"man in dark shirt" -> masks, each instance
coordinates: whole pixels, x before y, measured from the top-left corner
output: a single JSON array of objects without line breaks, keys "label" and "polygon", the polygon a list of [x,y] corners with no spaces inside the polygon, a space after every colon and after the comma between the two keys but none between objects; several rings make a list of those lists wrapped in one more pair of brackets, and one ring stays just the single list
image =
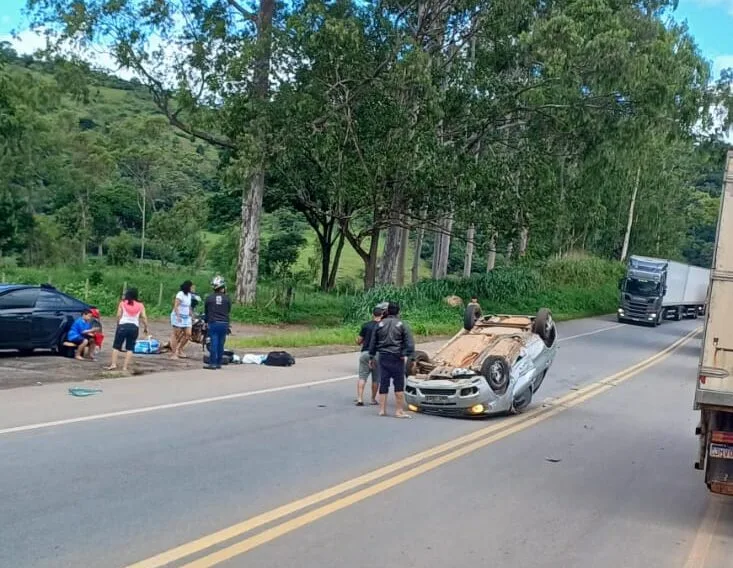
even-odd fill
[{"label": "man in dark shirt", "polygon": [[370,367],[370,363],[369,348],[373,331],[381,320],[384,313],[384,307],[381,304],[373,309],[373,319],[363,325],[357,338],[357,344],[361,345],[361,351],[359,360],[356,406],[364,406],[363,397],[366,382],[371,373],[372,406],[378,404],[377,398],[377,394],[379,383],[379,371],[378,366]]},{"label": "man in dark shirt", "polygon": [[226,292],[225,282],[222,277],[218,276],[212,280],[212,287],[214,291],[205,299],[205,311],[204,318],[208,326],[208,334],[211,340],[210,345],[210,359],[208,364],[203,368],[212,370],[221,368],[221,366],[226,338],[229,329],[231,305],[231,301]]},{"label": "man in dark shirt", "polygon": [[370,364],[374,369],[376,365],[376,357],[379,356],[380,390],[380,416],[386,415],[386,408],[390,382],[393,382],[397,408],[395,415],[399,418],[412,418],[404,412],[404,401],[405,365],[408,358],[413,356],[415,349],[414,341],[411,331],[398,317],[400,309],[398,304],[389,302],[386,315],[378,324],[371,337],[369,350]]}]

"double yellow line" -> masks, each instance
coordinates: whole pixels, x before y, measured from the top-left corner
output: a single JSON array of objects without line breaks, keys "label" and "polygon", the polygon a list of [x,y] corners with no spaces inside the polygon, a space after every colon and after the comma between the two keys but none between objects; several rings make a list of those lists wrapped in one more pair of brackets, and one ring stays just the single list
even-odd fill
[{"label": "double yellow line", "polygon": [[655,355],[622,371],[569,393],[555,400],[549,405],[509,418],[334,486],[284,505],[203,537],[131,565],[126,568],[159,568],[210,549],[316,505],[321,505],[253,535],[185,564],[184,568],[208,568],[235,557],[327,516],[387,490],[502,439],[533,426],[611,389],[661,361],[701,331],[696,329]]}]

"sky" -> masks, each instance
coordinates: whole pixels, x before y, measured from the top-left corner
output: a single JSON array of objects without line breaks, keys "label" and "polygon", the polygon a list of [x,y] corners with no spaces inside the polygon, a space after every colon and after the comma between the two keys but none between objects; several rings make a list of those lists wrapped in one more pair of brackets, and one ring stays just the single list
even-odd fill
[{"label": "sky", "polygon": [[[677,20],[686,22],[704,57],[711,62],[716,79],[721,69],[733,66],[733,0],[679,0],[679,5],[673,17]],[[43,41],[28,31],[28,22],[22,13],[26,0],[0,0],[0,41],[10,41],[19,53],[31,52],[44,45]],[[13,31],[20,35],[19,39],[15,39],[11,36]]]}]

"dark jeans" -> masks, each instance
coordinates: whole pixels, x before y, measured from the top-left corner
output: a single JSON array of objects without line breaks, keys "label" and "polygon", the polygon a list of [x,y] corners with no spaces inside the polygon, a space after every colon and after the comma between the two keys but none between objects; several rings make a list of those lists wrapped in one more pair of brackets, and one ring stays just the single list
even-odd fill
[{"label": "dark jeans", "polygon": [[380,376],[380,380],[379,393],[383,395],[389,393],[390,383],[392,382],[394,386],[394,392],[399,393],[404,391],[405,377],[405,364],[401,356],[388,353],[379,353],[378,361]]},{"label": "dark jeans", "polygon": [[221,366],[228,327],[228,323],[212,322],[208,327],[208,334],[211,340],[210,347],[210,365],[216,367],[221,367]]}]

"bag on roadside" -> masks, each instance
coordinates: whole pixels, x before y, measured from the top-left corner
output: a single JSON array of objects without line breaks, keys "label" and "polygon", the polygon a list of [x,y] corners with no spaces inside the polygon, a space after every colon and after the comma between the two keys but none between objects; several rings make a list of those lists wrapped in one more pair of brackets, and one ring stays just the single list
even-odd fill
[{"label": "bag on roadside", "polygon": [[295,360],[293,356],[286,352],[282,351],[274,351],[269,353],[266,357],[263,362],[264,365],[272,366],[287,367],[291,366],[295,364]]}]

